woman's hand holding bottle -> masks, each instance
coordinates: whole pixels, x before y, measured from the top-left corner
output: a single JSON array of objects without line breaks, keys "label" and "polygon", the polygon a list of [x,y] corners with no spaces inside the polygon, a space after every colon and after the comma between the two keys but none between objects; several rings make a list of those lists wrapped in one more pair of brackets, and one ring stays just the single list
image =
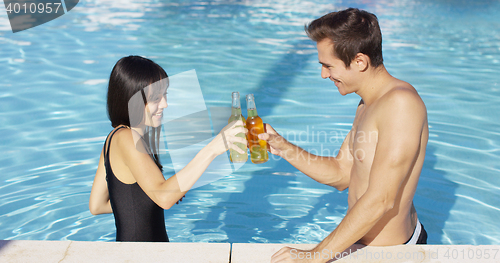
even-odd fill
[{"label": "woman's hand holding bottle", "polygon": [[215,154],[219,155],[225,152],[230,149],[234,150],[242,154],[247,154],[241,148],[234,144],[236,142],[247,145],[247,142],[246,138],[236,136],[237,134],[242,133],[246,134],[248,132],[241,120],[237,120],[230,123],[222,129],[220,133],[213,139],[211,143],[214,148],[213,149]]}]

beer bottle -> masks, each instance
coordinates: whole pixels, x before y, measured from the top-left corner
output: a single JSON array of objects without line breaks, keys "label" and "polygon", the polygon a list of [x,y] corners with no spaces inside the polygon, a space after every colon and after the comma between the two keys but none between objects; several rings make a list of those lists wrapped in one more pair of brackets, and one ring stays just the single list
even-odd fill
[{"label": "beer bottle", "polygon": [[[228,123],[230,123],[236,120],[241,120],[243,121],[243,125],[245,125],[245,119],[242,115],[241,110],[240,97],[239,92],[233,92],[232,95],[232,102],[231,115],[228,121]],[[240,148],[245,151],[244,155],[232,149],[230,149],[230,158],[231,162],[238,163],[246,162],[248,160],[248,156],[246,152],[248,146],[237,142],[234,144]],[[244,133],[240,133],[235,136],[245,138],[245,134]]]},{"label": "beer bottle", "polygon": [[264,133],[264,128],[262,119],[258,116],[255,103],[253,94],[246,95],[247,106],[247,110],[248,116],[246,122],[246,127],[248,130],[247,138],[249,145],[251,162],[256,164],[263,163],[268,160],[267,143],[265,140],[261,140],[258,138],[258,134]]}]

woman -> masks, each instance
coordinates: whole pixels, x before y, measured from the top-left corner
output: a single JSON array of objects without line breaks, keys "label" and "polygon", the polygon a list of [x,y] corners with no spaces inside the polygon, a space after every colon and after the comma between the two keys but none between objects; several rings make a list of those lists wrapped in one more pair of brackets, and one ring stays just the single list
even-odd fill
[{"label": "woman", "polygon": [[168,76],[162,68],[151,60],[136,56],[129,56],[119,60],[114,67],[110,76],[107,99],[107,109],[113,130],[105,141],[92,187],[89,203],[90,212],[94,215],[113,212],[117,230],[116,241],[144,241],[169,242],[165,227],[163,209],[168,209],[182,198],[216,157],[231,148],[239,152],[244,153],[234,142],[246,144],[246,140],[234,135],[246,132],[241,121],[230,124],[207,145],[179,172],[166,180],[163,176],[158,152],[160,128],[163,111],[168,106],[166,95],[168,84]]}]

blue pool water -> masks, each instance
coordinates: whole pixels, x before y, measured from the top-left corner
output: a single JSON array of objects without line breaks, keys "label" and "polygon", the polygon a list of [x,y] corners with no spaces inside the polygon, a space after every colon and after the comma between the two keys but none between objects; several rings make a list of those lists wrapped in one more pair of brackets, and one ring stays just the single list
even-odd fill
[{"label": "blue pool water", "polygon": [[[429,244],[500,244],[500,126],[499,122],[500,100],[500,22],[498,1],[433,0],[337,1],[260,0],[182,1],[82,1],[68,14],[41,26],[13,34],[4,11],[0,11],[0,186],[0,239],[113,241],[115,236],[113,215],[92,216],[88,210],[88,199],[103,141],[111,128],[105,112],[106,82],[113,65],[122,56],[136,54],[152,58],[172,75],[195,69],[208,107],[229,106],[231,92],[237,90],[242,94],[254,93],[260,116],[288,138],[309,151],[333,155],[350,128],[359,99],[356,95],[340,96],[332,82],[321,79],[315,46],[303,33],[304,24],[328,12],[349,7],[360,7],[378,15],[382,29],[385,65],[393,75],[414,85],[421,95],[428,109],[430,136],[425,164],[414,201],[421,221],[429,233]],[[166,212],[166,223],[171,242],[234,242],[315,243],[320,241],[338,225],[347,210],[347,194],[315,182],[282,160],[273,158],[260,166],[248,163],[231,175],[189,192],[184,201]]]}]

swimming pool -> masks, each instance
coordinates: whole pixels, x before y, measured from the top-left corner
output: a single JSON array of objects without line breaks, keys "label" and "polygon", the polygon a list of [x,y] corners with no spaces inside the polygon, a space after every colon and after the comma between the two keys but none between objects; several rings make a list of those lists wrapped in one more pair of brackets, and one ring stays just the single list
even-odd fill
[{"label": "swimming pool", "polygon": [[[362,8],[377,14],[382,28],[385,65],[393,75],[414,85],[421,95],[428,109],[430,136],[425,164],[414,201],[421,220],[429,234],[428,242],[434,244],[500,244],[500,227],[496,221],[500,216],[500,126],[499,121],[500,81],[496,73],[500,71],[500,21],[496,13],[500,6],[498,1],[415,0],[411,1],[300,1],[296,0],[236,1],[84,1],[60,18],[32,29],[12,34],[4,12],[0,20],[0,73],[0,122],[0,239],[67,240],[114,241],[115,229],[112,215],[92,216],[88,210],[88,199],[102,144],[111,127],[105,113],[106,82],[113,65],[122,55],[137,54],[152,58],[172,76],[195,68],[207,107],[230,106],[231,92],[237,90],[242,94],[255,93],[259,116],[302,147],[315,152],[334,153],[349,130],[359,98],[355,95],[340,96],[332,82],[320,78],[315,46],[303,33],[304,24],[325,13],[351,6]],[[231,175],[189,192],[184,201],[166,212],[166,224],[170,239],[175,242],[241,242],[314,243],[320,241],[338,225],[347,210],[347,193],[316,183],[284,161],[272,158],[269,162],[259,165],[248,163]]]}]

